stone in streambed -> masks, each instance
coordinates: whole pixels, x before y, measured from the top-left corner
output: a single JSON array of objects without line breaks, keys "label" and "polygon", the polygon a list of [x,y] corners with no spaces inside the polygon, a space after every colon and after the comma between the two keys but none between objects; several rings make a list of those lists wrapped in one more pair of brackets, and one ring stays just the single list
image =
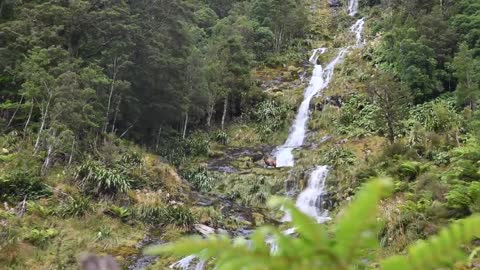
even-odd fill
[{"label": "stone in streambed", "polygon": [[341,6],[341,1],[339,0],[328,0],[328,3],[330,7],[337,7]]}]

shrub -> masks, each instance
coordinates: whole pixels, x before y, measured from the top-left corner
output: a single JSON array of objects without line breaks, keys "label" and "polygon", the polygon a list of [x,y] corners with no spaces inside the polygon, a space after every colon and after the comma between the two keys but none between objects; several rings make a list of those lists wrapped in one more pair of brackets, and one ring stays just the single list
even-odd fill
[{"label": "shrub", "polygon": [[356,159],[355,155],[349,150],[341,147],[334,147],[326,152],[323,156],[322,159],[323,164],[327,164],[334,167],[349,165],[353,165]]},{"label": "shrub", "polygon": [[94,195],[100,195],[110,197],[112,197],[119,193],[125,193],[129,191],[133,182],[126,173],[118,169],[110,169],[98,162],[92,161],[88,161],[78,167],[76,174],[76,178],[85,192]]},{"label": "shrub", "polygon": [[258,104],[255,110],[250,113],[252,119],[258,122],[260,131],[264,135],[268,135],[283,128],[286,122],[289,110],[290,110],[289,106],[285,103],[280,103],[270,99],[268,99],[263,101]]},{"label": "shrub", "polygon": [[41,181],[41,178],[37,174],[30,170],[15,170],[12,172],[0,177],[0,200],[9,200],[16,201],[28,198],[29,200],[36,199],[47,196],[51,194],[51,189]]},{"label": "shrub", "polygon": [[52,238],[56,237],[59,233],[56,229],[50,228],[48,229],[33,229],[28,232],[25,237],[25,239],[34,245],[38,246],[39,247],[44,248]]},{"label": "shrub", "polygon": [[218,143],[222,144],[223,145],[227,145],[230,139],[228,133],[227,133],[224,131],[217,131],[214,135],[214,140]]},{"label": "shrub", "polygon": [[89,199],[85,197],[74,197],[69,199],[68,200],[68,201],[63,203],[59,208],[57,211],[57,214],[62,217],[81,217],[90,212],[94,209],[93,208],[91,204]]},{"label": "shrub", "polygon": [[421,104],[414,107],[409,110],[410,114],[408,119],[404,121],[408,129],[412,131],[419,122],[428,131],[442,132],[451,130],[459,126],[460,116],[456,113],[455,98],[449,95],[445,95],[432,101]]},{"label": "shrub", "polygon": [[200,156],[207,156],[210,150],[210,144],[209,140],[207,136],[203,134],[195,134],[187,138],[184,142],[184,148],[185,154],[191,156],[195,157]]},{"label": "shrub", "polygon": [[374,104],[369,102],[365,96],[357,94],[352,94],[347,99],[345,103],[342,107],[341,114],[339,120],[340,125],[339,130],[342,134],[346,134],[350,136],[362,136],[374,134],[381,130],[382,125],[378,123],[380,108]]},{"label": "shrub", "polygon": [[113,205],[105,212],[108,214],[123,221],[124,222],[128,220],[128,219],[131,215],[131,211],[130,209],[114,205]]},{"label": "shrub", "polygon": [[203,192],[207,192],[211,191],[214,185],[216,178],[209,174],[208,170],[204,167],[197,167],[199,168],[190,169],[183,172],[182,171],[182,176],[190,183],[193,185],[195,189]]},{"label": "shrub", "polygon": [[413,161],[406,161],[408,162],[404,162],[399,166],[398,171],[401,176],[405,179],[410,181],[415,179],[421,172],[422,170],[421,163]]},{"label": "shrub", "polygon": [[47,205],[43,205],[37,202],[33,201],[29,201],[28,203],[27,201],[27,208],[26,208],[28,212],[38,215],[40,217],[45,218],[54,214],[55,214],[56,209]]},{"label": "shrub", "polygon": [[451,188],[446,196],[447,202],[447,206],[457,210],[460,216],[464,216],[473,213],[480,213],[480,182],[473,182],[468,184],[461,182],[456,182]]},{"label": "shrub", "polygon": [[21,226],[20,220],[13,214],[4,211],[0,208],[0,250],[9,245],[13,244],[22,239],[24,235]]},{"label": "shrub", "polygon": [[134,217],[148,224],[160,226],[173,225],[182,227],[187,228],[191,228],[195,222],[195,218],[193,214],[189,208],[181,206],[169,206],[165,207],[161,206],[147,206],[143,205],[136,208],[133,213]]}]

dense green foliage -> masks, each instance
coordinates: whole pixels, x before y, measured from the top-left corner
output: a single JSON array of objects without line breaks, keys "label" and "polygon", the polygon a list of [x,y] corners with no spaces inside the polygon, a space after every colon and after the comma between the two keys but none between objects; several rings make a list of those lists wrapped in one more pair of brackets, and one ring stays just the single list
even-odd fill
[{"label": "dense green foliage", "polygon": [[[83,251],[114,255],[124,269],[131,267],[145,241],[173,242],[197,229],[196,223],[210,226],[218,232],[244,233],[262,224],[277,224],[259,228],[247,239],[231,239],[222,235],[170,244],[161,250],[184,255],[196,254],[225,269],[469,269],[479,265],[478,250],[480,199],[480,113],[478,106],[480,95],[480,7],[477,0],[360,0],[358,15],[348,16],[348,0],[339,0],[340,7],[330,7],[327,0],[46,0],[42,1],[0,0],[0,269],[75,269],[77,255]],[[311,48],[328,48],[317,60],[324,68],[341,48],[349,49],[337,66],[329,86],[313,99],[304,145],[294,150],[294,168],[266,168],[264,158],[273,155],[276,147],[285,141],[289,125],[301,101],[312,68],[307,61]],[[277,194],[295,197],[307,187],[310,169],[322,165],[329,165],[325,188],[317,200],[335,221],[320,225],[297,210],[290,201],[277,200],[293,217],[292,224],[279,224],[284,212],[267,209],[267,201]],[[363,17],[365,46],[352,47],[354,38],[350,26]],[[158,258],[151,269],[164,269],[177,258]],[[287,236],[280,229],[292,225],[297,231]],[[369,182],[372,178],[391,178],[393,183],[380,180]],[[270,252],[273,239],[278,245],[275,252]],[[388,189],[393,191],[392,197],[384,197]],[[468,262],[464,253],[471,253]]]}]

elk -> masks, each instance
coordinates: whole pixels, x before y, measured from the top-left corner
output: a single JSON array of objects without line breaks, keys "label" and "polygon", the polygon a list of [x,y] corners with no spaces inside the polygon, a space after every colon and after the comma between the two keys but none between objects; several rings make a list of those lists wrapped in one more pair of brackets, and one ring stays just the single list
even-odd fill
[{"label": "elk", "polygon": [[270,157],[264,157],[264,159],[263,159],[267,168],[270,167],[276,168],[277,165],[276,160]]}]

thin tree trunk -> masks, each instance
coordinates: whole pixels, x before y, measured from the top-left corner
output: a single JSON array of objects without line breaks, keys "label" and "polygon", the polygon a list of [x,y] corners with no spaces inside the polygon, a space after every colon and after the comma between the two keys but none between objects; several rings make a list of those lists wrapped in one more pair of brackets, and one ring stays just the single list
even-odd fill
[{"label": "thin tree trunk", "polygon": [[393,122],[391,115],[388,113],[386,113],[387,124],[388,128],[388,136],[390,143],[392,143],[393,144],[395,140],[395,135],[394,131]]},{"label": "thin tree trunk", "polygon": [[45,126],[46,121],[48,113],[51,100],[51,96],[50,94],[46,105],[44,110],[42,110],[43,112],[42,120],[41,125],[39,130],[34,148],[36,153],[36,150],[37,152],[40,142],[41,134]]},{"label": "thin tree trunk", "polygon": [[55,130],[51,130],[49,133],[51,132],[51,135],[50,135],[52,139],[50,143],[48,145],[47,151],[47,155],[41,170],[42,175],[46,175],[47,172],[50,165],[52,155],[54,152],[54,145],[56,142],[56,138],[55,140],[56,134]]},{"label": "thin tree trunk", "polygon": [[156,139],[155,147],[155,151],[159,151],[158,150],[160,139],[161,134],[162,130],[162,125],[160,125],[158,131]]},{"label": "thin tree trunk", "polygon": [[211,126],[211,120],[213,116],[214,113],[215,103],[214,101],[209,101],[208,107],[207,110],[207,127],[210,128]]},{"label": "thin tree trunk", "polygon": [[24,136],[25,136],[29,123],[30,122],[33,111],[34,105],[34,100],[32,97],[30,112],[29,110],[29,115],[25,124],[24,129]]},{"label": "thin tree trunk", "polygon": [[50,165],[51,155],[53,151],[53,147],[52,144],[49,144],[47,152],[47,154],[46,158],[42,167],[42,175],[46,175],[49,165]]},{"label": "thin tree trunk", "polygon": [[104,132],[106,132],[108,128],[109,116],[110,109],[112,97],[113,95],[116,78],[117,72],[117,59],[115,56],[113,63],[113,69],[112,82],[110,87],[110,91],[107,105],[106,116],[104,127]]},{"label": "thin tree trunk", "polygon": [[9,128],[14,119],[23,101],[24,97],[22,94],[19,104],[13,114],[6,127],[8,128],[8,126]]},{"label": "thin tree trunk", "polygon": [[73,156],[75,147],[75,138],[73,138],[72,146],[71,148],[71,152],[69,158],[68,165],[72,165],[71,164],[73,160]]},{"label": "thin tree trunk", "polygon": [[134,123],[125,130],[120,136],[120,138],[124,137],[128,132],[131,128],[133,128],[136,123],[137,123],[138,119],[134,122]]},{"label": "thin tree trunk", "polygon": [[228,104],[228,94],[225,98],[224,103],[223,113],[221,123],[221,129],[224,130],[225,121],[227,112]]},{"label": "thin tree trunk", "polygon": [[120,109],[120,105],[122,100],[122,96],[120,94],[119,99],[119,100],[116,107],[113,121],[112,126],[111,133],[114,133],[115,131],[115,127],[118,114]]},{"label": "thin tree trunk", "polygon": [[183,129],[183,134],[182,138],[185,139],[186,135],[187,128],[188,124],[189,116],[188,110],[185,114],[185,121]]}]

